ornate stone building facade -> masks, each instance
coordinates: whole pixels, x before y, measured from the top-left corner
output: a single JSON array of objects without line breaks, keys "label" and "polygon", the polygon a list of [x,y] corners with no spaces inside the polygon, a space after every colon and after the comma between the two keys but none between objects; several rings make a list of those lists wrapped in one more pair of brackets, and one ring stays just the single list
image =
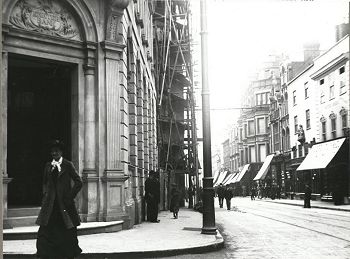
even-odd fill
[{"label": "ornate stone building facade", "polygon": [[157,167],[156,129],[156,96],[152,66],[153,44],[153,34],[152,19],[153,6],[151,1],[108,0],[104,1],[92,0],[22,0],[16,1],[4,0],[3,5],[3,32],[1,102],[3,112],[1,118],[3,149],[3,155],[4,210],[5,226],[13,224],[7,213],[13,207],[40,207],[43,164],[47,161],[46,143],[53,138],[61,138],[66,144],[65,157],[72,160],[84,182],[83,188],[77,199],[77,205],[83,222],[100,221],[124,220],[124,229],[141,222],[143,215],[142,197],[144,181],[148,171]]}]

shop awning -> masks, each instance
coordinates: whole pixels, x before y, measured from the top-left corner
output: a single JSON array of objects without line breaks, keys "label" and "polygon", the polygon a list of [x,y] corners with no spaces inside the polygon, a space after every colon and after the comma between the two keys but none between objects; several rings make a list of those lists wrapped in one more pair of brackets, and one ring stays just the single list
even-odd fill
[{"label": "shop awning", "polygon": [[322,143],[313,145],[308,154],[300,165],[297,169],[297,171],[306,170],[317,169],[321,169],[326,168],[331,161],[337,153],[344,142],[346,138],[340,138],[342,139],[337,139],[335,140]]},{"label": "shop awning", "polygon": [[270,164],[274,156],[274,154],[271,154],[266,157],[264,162],[262,166],[253,180],[264,180],[269,169]]},{"label": "shop awning", "polygon": [[224,185],[228,184],[231,179],[237,174],[233,173],[228,176],[226,178],[223,182]]},{"label": "shop awning", "polygon": [[220,172],[220,175],[219,175],[217,180],[215,184],[213,185],[215,186],[219,185],[221,182],[222,184],[222,182],[225,178],[228,172],[229,171],[224,171]]},{"label": "shop awning", "polygon": [[233,183],[234,183],[236,178],[239,173],[234,173],[231,177],[231,178],[226,181],[226,185]]},{"label": "shop awning", "polygon": [[247,171],[248,171],[250,164],[246,164],[246,166],[245,164],[242,170],[236,178],[235,181],[236,182],[242,181],[241,180]]}]

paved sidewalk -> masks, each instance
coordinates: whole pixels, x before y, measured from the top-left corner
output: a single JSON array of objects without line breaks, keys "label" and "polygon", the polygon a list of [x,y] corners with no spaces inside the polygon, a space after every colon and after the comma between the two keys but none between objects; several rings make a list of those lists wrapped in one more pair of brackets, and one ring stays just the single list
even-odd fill
[{"label": "paved sidewalk", "polygon": [[[350,213],[350,205],[334,205],[334,203],[332,202],[319,201],[315,201],[311,200],[311,207],[313,208],[317,208],[334,210],[345,211],[349,211]],[[272,200],[270,199],[261,199],[260,201],[270,202],[283,204],[299,206],[303,206],[305,201],[301,200],[279,199]]]},{"label": "paved sidewalk", "polygon": [[[224,244],[224,240],[219,232],[215,235],[207,235],[201,234],[202,220],[202,214],[189,209],[181,208],[178,219],[173,219],[172,214],[168,211],[161,212],[159,215],[160,223],[155,223],[143,222],[142,224],[136,225],[131,229],[117,232],[79,236],[79,244],[84,253],[78,258],[119,258],[167,256],[188,253],[198,253],[211,251],[221,248]],[[35,254],[36,250],[35,245],[36,240],[12,240],[3,242],[4,258],[35,258]]]}]

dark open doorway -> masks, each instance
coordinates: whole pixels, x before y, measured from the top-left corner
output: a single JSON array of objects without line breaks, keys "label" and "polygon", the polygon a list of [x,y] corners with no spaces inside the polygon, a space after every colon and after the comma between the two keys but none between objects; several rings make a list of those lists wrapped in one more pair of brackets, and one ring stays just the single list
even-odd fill
[{"label": "dark open doorway", "polygon": [[53,139],[62,139],[66,145],[64,157],[71,159],[71,79],[72,67],[67,64],[15,55],[9,55],[8,84],[8,108],[7,161],[7,170],[9,177],[13,179],[8,186],[8,202],[9,206],[36,206],[40,205],[42,196],[42,181],[43,169],[46,162],[50,160],[48,153],[48,142]]}]

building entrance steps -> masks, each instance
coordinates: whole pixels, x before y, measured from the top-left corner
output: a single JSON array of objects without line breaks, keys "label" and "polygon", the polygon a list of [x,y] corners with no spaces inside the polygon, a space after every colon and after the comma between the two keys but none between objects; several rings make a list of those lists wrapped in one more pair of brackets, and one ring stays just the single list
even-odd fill
[{"label": "building entrance steps", "polygon": [[[78,228],[78,236],[96,234],[101,233],[116,232],[122,230],[123,221],[113,221],[109,222],[92,222],[82,223]],[[36,239],[39,226],[26,226],[24,227],[17,227],[10,229],[3,229],[3,240],[23,240]]]},{"label": "building entrance steps", "polygon": [[[78,258],[112,258],[117,257],[130,258],[134,256],[139,257],[143,257],[166,256],[189,253],[201,253],[219,249],[223,247],[224,241],[219,231],[214,235],[209,235],[201,234],[202,222],[202,214],[191,209],[184,208],[180,208],[178,219],[174,219],[172,213],[168,211],[162,211],[159,215],[159,223],[144,222],[135,226],[131,229],[110,233],[104,233],[79,236],[79,244],[83,251],[82,255]],[[35,238],[30,240],[5,240],[3,243],[4,258],[35,258],[36,247],[35,246],[36,242]]]}]

